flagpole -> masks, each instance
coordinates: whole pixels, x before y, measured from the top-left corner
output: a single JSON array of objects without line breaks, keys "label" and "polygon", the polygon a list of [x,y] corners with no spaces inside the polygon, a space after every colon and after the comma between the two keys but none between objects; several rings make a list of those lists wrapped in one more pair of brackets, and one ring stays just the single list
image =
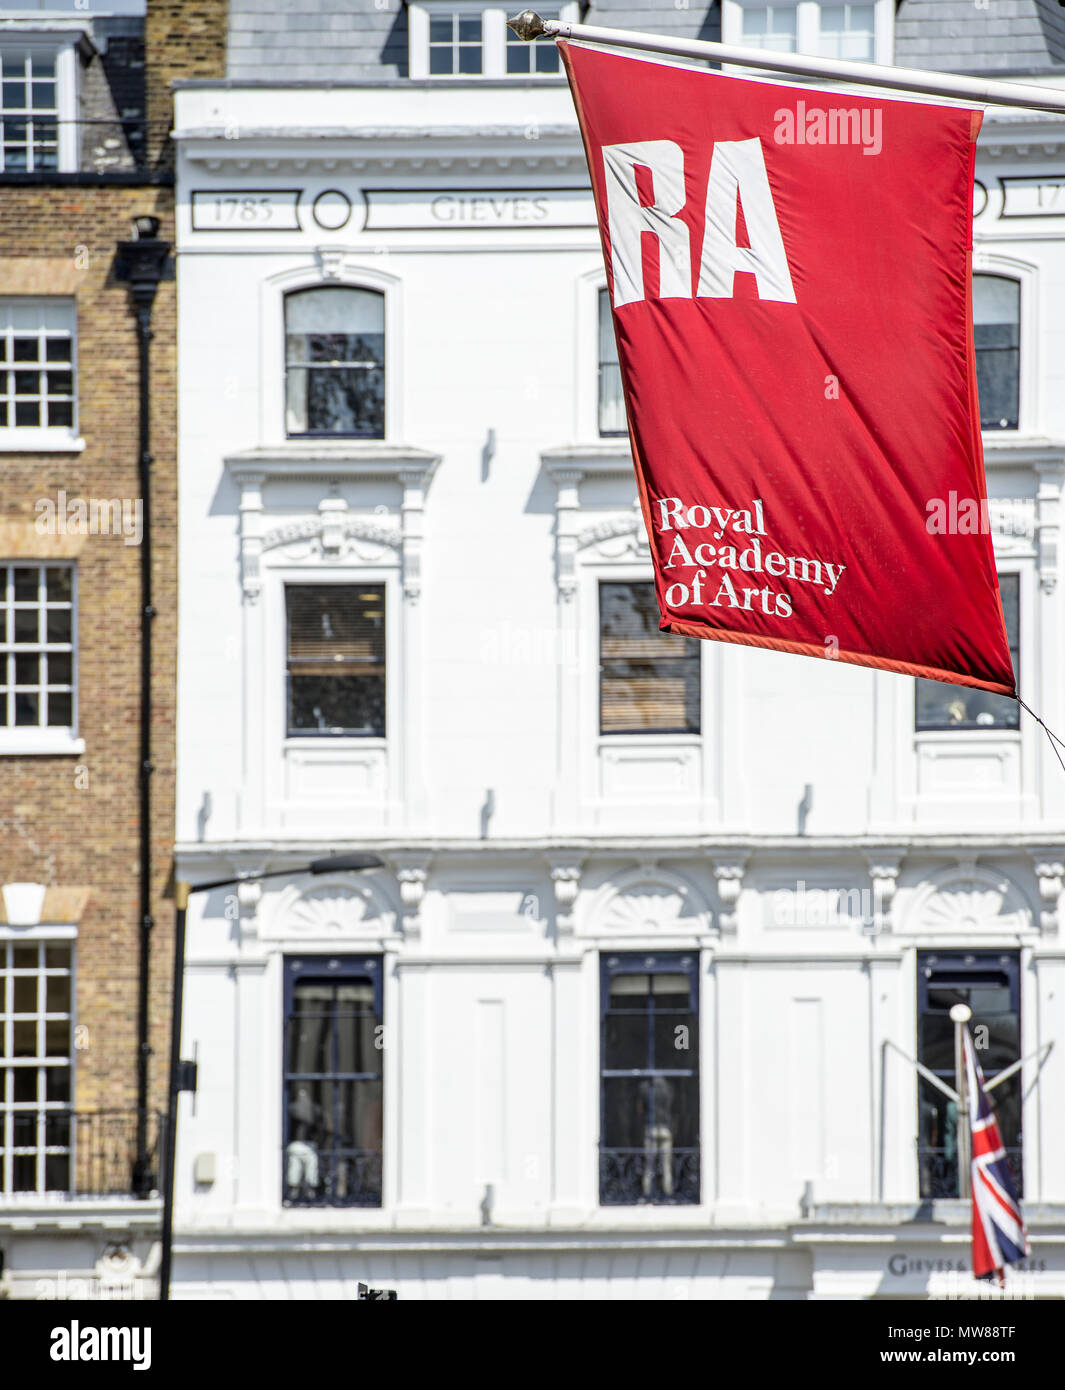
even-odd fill
[{"label": "flagpole", "polygon": [[880,65],[775,53],[769,54],[766,50],[631,31],[544,19],[529,9],[507,22],[518,38],[528,42],[540,37],[566,38],[613,47],[638,49],[674,56],[735,64],[766,71],[869,86],[980,103],[1065,114],[1065,90]]},{"label": "flagpole", "polygon": [[956,1137],[959,1183],[959,1197],[965,1199],[971,1196],[969,1102],[964,1045],[965,1031],[972,1016],[969,1006],[959,1003],[952,1007],[949,1015],[955,1027],[955,1051],[956,1089],[959,1096]]}]

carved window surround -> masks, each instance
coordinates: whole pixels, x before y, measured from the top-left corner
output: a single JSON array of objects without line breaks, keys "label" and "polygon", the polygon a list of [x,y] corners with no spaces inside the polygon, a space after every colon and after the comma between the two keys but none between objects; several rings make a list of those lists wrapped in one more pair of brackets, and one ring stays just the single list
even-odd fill
[{"label": "carved window surround", "polygon": [[[674,826],[711,828],[721,822],[726,787],[742,788],[737,745],[727,746],[718,712],[736,699],[737,663],[732,662],[725,675],[718,643],[704,643],[701,734],[601,736],[598,721],[598,585],[601,580],[652,580],[652,561],[627,437],[547,449],[541,456],[542,466],[555,485],[556,584],[559,651],[579,658],[559,662],[558,712],[560,733],[554,816],[558,830],[619,828],[637,822],[651,804]],[[731,791],[731,824],[742,824],[746,814]]]},{"label": "carved window surround", "polygon": [[[392,547],[398,552],[402,569],[404,597],[414,603],[420,594],[425,492],[440,457],[426,451],[374,442],[289,445],[245,451],[225,459],[226,469],[240,489],[240,544],[242,589],[246,600],[254,604],[261,589],[261,558],[263,551],[303,539],[318,541],[324,554],[340,554],[346,540],[363,540]],[[327,488],[343,482],[383,479],[397,482],[402,490],[399,525],[385,517],[379,522],[347,516],[343,500],[325,497],[319,504],[317,517],[268,530],[262,487],[269,482],[302,480],[321,483]]]},{"label": "carved window surround", "polygon": [[[242,839],[282,830],[308,833],[328,821],[358,835],[386,826],[407,831],[420,824],[425,814],[421,739],[422,641],[419,603],[426,489],[439,459],[434,453],[375,442],[303,442],[249,450],[225,459],[226,471],[240,491],[240,571],[243,594],[243,764],[239,822]],[[386,587],[387,738],[286,738],[284,702],[284,584],[319,581],[384,583]],[[371,484],[366,493],[379,500],[383,480],[392,502],[360,505],[361,483]],[[284,491],[285,510],[271,515],[270,485]]]}]

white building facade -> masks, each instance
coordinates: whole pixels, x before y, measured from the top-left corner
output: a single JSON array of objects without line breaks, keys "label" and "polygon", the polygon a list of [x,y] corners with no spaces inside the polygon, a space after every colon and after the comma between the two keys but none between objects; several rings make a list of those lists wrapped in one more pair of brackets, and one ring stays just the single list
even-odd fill
[{"label": "white building facade", "polygon": [[[361,77],[304,38],[231,6],[229,81],[179,84],[176,103],[180,408],[179,879],[249,878],[239,889],[192,897],[182,1055],[198,1061],[199,1091],[181,1098],[174,1297],[348,1298],[360,1280],[412,1298],[799,1298],[971,1296],[967,1204],[958,1200],[955,1115],[910,1059],[952,1079],[951,1003],[970,1002],[989,1078],[1022,1056],[1022,1072],[995,1091],[1030,1225],[1033,1256],[1010,1285],[1027,1296],[1065,1295],[1065,779],[1039,729],[1010,703],[871,670],[659,634],[603,292],[604,268],[571,99],[547,49],[508,49],[502,8],[425,4],[366,13]],[[1065,123],[1028,115],[988,116],[980,146],[975,234],[976,316],[992,525],[1021,690],[1053,727],[1065,727],[1060,529],[1065,449]],[[764,24],[820,21],[825,51],[889,61],[899,34],[879,5],[751,11],[729,1],[724,28],[749,40]],[[295,871],[317,856],[372,849],[387,866],[370,874],[313,877]],[[679,33],[717,37],[718,11],[666,15]],[[664,30],[660,17],[598,8],[588,20]]]}]

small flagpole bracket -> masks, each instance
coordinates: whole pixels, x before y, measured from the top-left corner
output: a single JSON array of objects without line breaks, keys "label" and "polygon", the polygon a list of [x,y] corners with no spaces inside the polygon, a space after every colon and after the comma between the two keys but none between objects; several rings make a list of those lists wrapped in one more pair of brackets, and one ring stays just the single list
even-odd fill
[{"label": "small flagpole bracket", "polygon": [[545,23],[541,16],[531,10],[525,10],[513,18],[507,21],[507,25],[523,42],[530,42],[546,34]]}]

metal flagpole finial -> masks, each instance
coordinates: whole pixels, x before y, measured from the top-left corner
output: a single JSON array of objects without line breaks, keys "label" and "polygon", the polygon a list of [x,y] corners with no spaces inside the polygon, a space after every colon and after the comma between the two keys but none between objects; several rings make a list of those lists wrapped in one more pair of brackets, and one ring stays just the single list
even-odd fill
[{"label": "metal flagpole finial", "polygon": [[526,42],[531,41],[545,34],[544,20],[538,14],[530,10],[525,10],[512,19],[507,21],[507,26],[514,31],[518,38]]}]

